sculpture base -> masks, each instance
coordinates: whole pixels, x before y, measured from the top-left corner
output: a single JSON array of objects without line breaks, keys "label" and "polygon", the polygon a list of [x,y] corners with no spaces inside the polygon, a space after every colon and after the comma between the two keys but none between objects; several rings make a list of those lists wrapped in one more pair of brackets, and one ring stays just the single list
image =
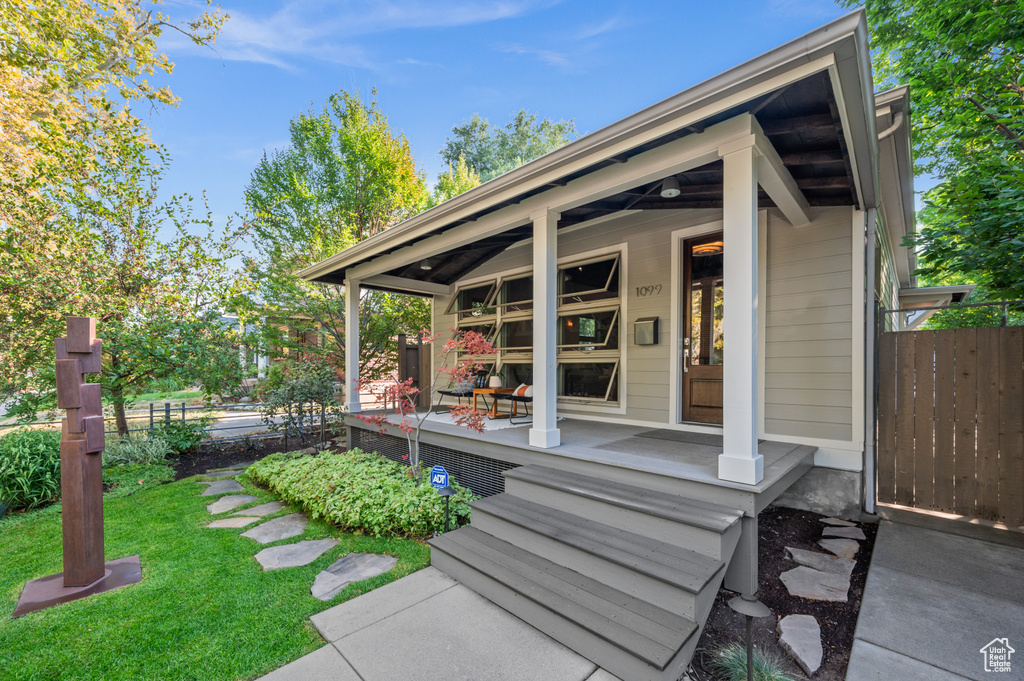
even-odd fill
[{"label": "sculpture base", "polygon": [[103,576],[90,584],[78,587],[64,587],[63,582],[63,572],[30,581],[26,584],[13,614],[13,618],[61,604],[77,600],[139,582],[142,578],[140,556],[137,555],[106,562]]}]

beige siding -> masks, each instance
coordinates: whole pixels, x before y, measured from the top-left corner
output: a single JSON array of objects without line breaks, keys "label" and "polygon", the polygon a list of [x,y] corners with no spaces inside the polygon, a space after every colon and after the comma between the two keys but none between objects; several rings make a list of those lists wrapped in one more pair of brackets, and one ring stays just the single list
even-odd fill
[{"label": "beige siding", "polygon": [[[899,283],[894,260],[894,255],[889,245],[889,241],[884,225],[879,222],[876,238],[876,262],[877,274],[875,282],[875,291],[876,297],[882,307],[886,309],[897,309],[899,305]],[[887,326],[898,320],[898,315],[885,315],[885,322]]]},{"label": "beige siding", "polygon": [[849,208],[822,209],[808,226],[794,227],[772,213],[768,224],[765,338],[765,431],[767,436],[790,436],[847,441],[852,440],[852,241],[851,212]]}]

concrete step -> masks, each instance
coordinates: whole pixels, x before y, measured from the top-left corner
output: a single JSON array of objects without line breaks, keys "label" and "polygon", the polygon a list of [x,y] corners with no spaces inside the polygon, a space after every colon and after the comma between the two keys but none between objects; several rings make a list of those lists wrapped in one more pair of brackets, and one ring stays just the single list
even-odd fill
[{"label": "concrete step", "polygon": [[741,511],[710,503],[695,501],[667,493],[539,465],[526,465],[504,472],[506,493],[530,501],[711,556],[720,560],[731,555],[740,531]]},{"label": "concrete step", "polygon": [[699,628],[695,622],[600,582],[472,527],[467,527],[430,540],[433,565],[512,613],[621,678],[675,681],[686,667],[699,636]]},{"label": "concrete step", "polygon": [[502,494],[473,502],[473,527],[634,597],[658,604],[692,620],[701,621],[708,611],[724,573],[725,561],[619,528],[508,495]]}]

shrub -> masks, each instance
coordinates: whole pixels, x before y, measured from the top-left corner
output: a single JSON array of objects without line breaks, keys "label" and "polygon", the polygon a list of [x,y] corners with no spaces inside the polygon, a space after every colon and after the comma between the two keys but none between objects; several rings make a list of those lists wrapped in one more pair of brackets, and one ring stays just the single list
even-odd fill
[{"label": "shrub", "polygon": [[61,435],[59,431],[20,429],[0,437],[0,503],[6,504],[11,510],[34,508],[54,500],[60,493],[60,441]]},{"label": "shrub", "polygon": [[118,438],[108,442],[103,455],[103,467],[122,466],[136,464],[162,464],[173,451],[168,441],[157,433],[131,438]]},{"label": "shrub", "polygon": [[103,482],[106,487],[105,498],[118,498],[128,496],[173,480],[175,475],[171,466],[155,464],[130,464],[103,470]]},{"label": "shrub", "polygon": [[173,420],[156,428],[151,432],[151,436],[158,437],[166,442],[174,454],[189,454],[194,452],[205,438],[207,429],[211,421],[207,416],[193,421],[177,421]]},{"label": "shrub", "polygon": [[[445,505],[443,498],[429,485],[417,485],[410,475],[410,469],[375,454],[368,454],[358,450],[338,454],[322,453],[318,456],[293,454],[276,454],[265,458],[249,467],[246,472],[252,480],[277,492],[284,501],[302,507],[310,517],[324,519],[346,529],[375,536],[390,535],[425,537],[444,529]],[[468,503],[475,498],[470,491],[454,483],[450,485],[458,491],[450,499],[451,522],[454,527],[468,522],[470,511]]]},{"label": "shrub", "polygon": [[[734,642],[721,647],[714,653],[711,665],[714,671],[725,681],[747,681],[747,654],[745,645]],[[753,652],[753,681],[793,681],[792,677],[787,673],[780,658],[755,646]]]}]

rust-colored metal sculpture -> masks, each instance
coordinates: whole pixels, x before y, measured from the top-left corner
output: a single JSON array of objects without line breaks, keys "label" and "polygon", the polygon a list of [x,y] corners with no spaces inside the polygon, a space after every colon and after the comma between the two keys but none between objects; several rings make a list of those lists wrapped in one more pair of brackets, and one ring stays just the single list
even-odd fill
[{"label": "rust-colored metal sculpture", "polygon": [[105,441],[100,384],[84,382],[84,374],[100,373],[103,342],[95,337],[95,320],[81,317],[67,317],[67,338],[56,338],[56,382],[58,407],[67,411],[63,420],[60,450],[63,545],[63,573],[37,579],[27,583],[13,617],[141,581],[141,571],[139,555],[104,563],[102,457]]}]

